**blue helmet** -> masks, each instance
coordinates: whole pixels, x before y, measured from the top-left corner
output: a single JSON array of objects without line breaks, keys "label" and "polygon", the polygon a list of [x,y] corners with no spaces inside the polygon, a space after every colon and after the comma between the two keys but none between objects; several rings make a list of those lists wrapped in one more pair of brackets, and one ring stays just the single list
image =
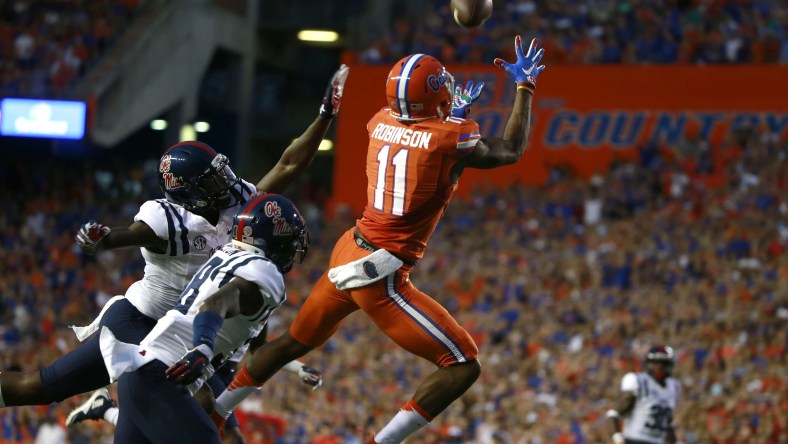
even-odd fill
[{"label": "blue helmet", "polygon": [[647,353],[645,358],[646,370],[652,377],[661,382],[671,375],[675,359],[675,354],[673,348],[669,346],[652,346]]},{"label": "blue helmet", "polygon": [[309,244],[309,237],[305,222],[298,210],[290,200],[283,196],[275,194],[263,194],[246,203],[238,212],[234,218],[231,234],[233,244],[248,251],[262,253],[277,266],[282,273],[287,273],[292,267],[295,261],[302,263],[306,255]]},{"label": "blue helmet", "polygon": [[158,170],[158,175],[160,187],[168,201],[179,205],[190,211],[209,209],[218,210],[229,208],[242,201],[242,195],[233,187],[240,181],[230,167],[228,157],[218,153],[208,145],[200,142],[192,141],[185,141],[172,146],[161,157]]},{"label": "blue helmet", "polygon": [[675,354],[673,348],[669,346],[652,346],[648,351],[646,355],[645,360],[647,363],[652,362],[661,363],[669,365],[673,365],[675,360]]}]

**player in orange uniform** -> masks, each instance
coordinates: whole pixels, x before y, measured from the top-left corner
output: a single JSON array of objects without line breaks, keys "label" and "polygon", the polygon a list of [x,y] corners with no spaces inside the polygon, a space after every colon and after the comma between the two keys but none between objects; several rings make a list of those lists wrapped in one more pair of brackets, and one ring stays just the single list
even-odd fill
[{"label": "player in orange uniform", "polygon": [[538,65],[543,53],[535,39],[524,55],[519,36],[515,40],[517,62],[513,65],[496,58],[495,64],[507,71],[517,84],[515,102],[502,137],[481,137],[477,123],[465,118],[483,85],[454,90],[454,80],[437,59],[421,54],[408,56],[396,63],[389,74],[386,89],[389,106],[378,112],[367,125],[370,138],[366,168],[368,180],[368,204],[361,219],[338,240],[331,256],[329,269],[320,277],[287,333],[261,347],[252,356],[217,402],[215,418],[220,423],[236,404],[284,365],[326,342],[349,314],[361,309],[390,337],[403,348],[434,363],[439,368],[421,383],[413,397],[370,442],[397,443],[424,426],[467,390],[481,374],[477,347],[470,336],[442,306],[411,283],[408,273],[423,255],[428,240],[449,202],[464,168],[491,168],[514,163],[521,157],[529,134],[531,104],[536,77],[545,67]]}]

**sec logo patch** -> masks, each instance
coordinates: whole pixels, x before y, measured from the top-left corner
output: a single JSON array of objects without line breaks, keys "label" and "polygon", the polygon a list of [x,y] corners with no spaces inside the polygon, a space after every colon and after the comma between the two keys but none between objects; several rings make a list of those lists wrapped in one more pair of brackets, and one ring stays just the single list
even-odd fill
[{"label": "sec logo patch", "polygon": [[204,250],[207,244],[207,241],[205,237],[201,236],[197,236],[193,241],[193,245],[195,249],[200,251]]}]

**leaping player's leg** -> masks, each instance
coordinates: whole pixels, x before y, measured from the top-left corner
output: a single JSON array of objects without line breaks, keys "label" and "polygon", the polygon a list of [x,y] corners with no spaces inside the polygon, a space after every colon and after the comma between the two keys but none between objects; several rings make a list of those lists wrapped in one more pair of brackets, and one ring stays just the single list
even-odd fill
[{"label": "leaping player's leg", "polygon": [[398,272],[371,286],[352,291],[351,295],[358,304],[384,332],[403,348],[436,364],[439,368],[420,384],[413,398],[407,402],[389,423],[374,436],[374,443],[398,443],[427,424],[467,390],[479,377],[482,368],[477,360],[478,349],[471,337],[441,305],[414,287],[404,274]]},{"label": "leaping player's leg", "polygon": [[105,386],[109,384],[109,376],[104,365],[97,336],[92,337],[78,347],[39,371],[29,372],[0,372],[0,391],[5,406],[34,405],[43,405],[55,402],[59,402],[71,396],[92,391]]},{"label": "leaping player's leg", "polygon": [[[64,400],[68,397],[96,390],[109,384],[110,380],[102,357],[98,335],[94,335],[75,349],[57,359],[50,365],[38,371],[21,373],[17,372],[0,372],[0,406],[43,405]],[[99,325],[109,327],[120,341],[138,344],[155,325],[155,321],[143,315],[127,299],[122,299],[108,308]]]}]

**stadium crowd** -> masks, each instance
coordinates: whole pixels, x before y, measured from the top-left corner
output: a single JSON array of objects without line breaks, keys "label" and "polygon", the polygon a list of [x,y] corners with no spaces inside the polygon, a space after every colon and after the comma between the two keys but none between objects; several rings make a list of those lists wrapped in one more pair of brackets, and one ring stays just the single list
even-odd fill
[{"label": "stadium crowd", "polygon": [[[431,241],[429,252],[411,275],[418,286],[444,304],[471,333],[481,348],[482,380],[416,439],[420,443],[603,443],[610,435],[603,415],[617,395],[622,374],[640,367],[645,350],[654,343],[670,343],[679,353],[675,372],[683,391],[675,417],[681,443],[788,443],[788,364],[788,199],[788,139],[744,128],[717,147],[690,140],[678,147],[643,146],[632,159],[620,159],[607,174],[583,181],[558,168],[544,188],[477,189],[470,200],[455,199]],[[72,239],[80,223],[92,218],[111,225],[130,223],[141,201],[159,195],[155,179],[155,159],[143,164],[35,165],[13,158],[0,166],[0,369],[42,367],[76,343],[67,325],[88,323],[110,296],[121,294],[143,272],[140,254],[130,249],[103,253],[97,258],[82,256]],[[353,315],[330,342],[307,357],[309,364],[325,372],[326,385],[314,393],[289,375],[278,375],[240,408],[248,443],[357,443],[385,423],[387,413],[401,405],[429,366],[399,349],[363,316]],[[68,431],[63,428],[64,417],[81,399],[72,398],[57,406],[0,409],[3,443],[40,442],[111,443],[111,426],[90,421]],[[342,210],[329,220],[321,215],[320,206],[297,197],[314,234],[307,262],[288,274],[289,300],[271,323],[271,335],[281,334],[325,265],[333,242],[355,216]],[[711,175],[725,178],[719,187],[708,186]]]},{"label": "stadium crowd", "polygon": [[493,2],[494,11],[490,19],[480,28],[465,30],[455,25],[448,0],[392,2],[388,16],[389,26],[370,30],[371,44],[361,47],[357,55],[359,60],[366,63],[391,63],[410,53],[431,54],[446,63],[486,63],[498,56],[508,61],[512,55],[510,36],[523,33],[524,42],[538,36],[545,50],[544,63],[549,66],[558,63],[585,64],[625,63],[654,64],[788,63],[788,5],[778,0],[743,1],[631,0],[623,1],[601,0],[584,1],[572,0],[521,0]]},{"label": "stadium crowd", "polygon": [[58,96],[92,63],[113,43],[134,15],[140,0],[10,0],[0,2],[0,96],[29,96],[33,97]]}]

